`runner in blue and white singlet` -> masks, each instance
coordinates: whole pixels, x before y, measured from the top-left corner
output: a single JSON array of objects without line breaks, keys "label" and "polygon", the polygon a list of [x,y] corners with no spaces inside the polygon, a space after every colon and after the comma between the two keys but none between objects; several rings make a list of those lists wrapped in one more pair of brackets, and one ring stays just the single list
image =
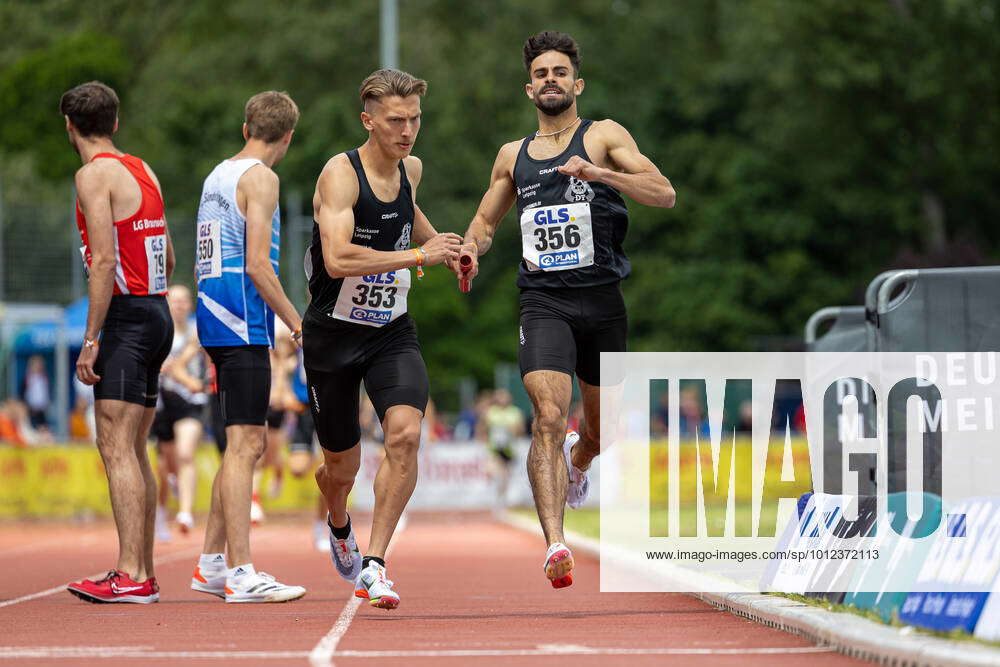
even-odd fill
[{"label": "runner in blue and white singlet", "polygon": [[[197,318],[199,338],[203,346],[260,345],[272,346],[274,338],[274,313],[261,297],[246,270],[246,219],[237,206],[236,191],[240,178],[249,168],[262,163],[256,158],[222,161],[205,180],[197,218],[196,269],[198,292]],[[280,209],[275,208],[272,218],[270,259],[276,274],[279,268],[280,244]]]},{"label": "runner in blue and white singlet", "polygon": [[215,366],[217,385],[216,401],[226,430],[224,462],[216,478],[202,555],[190,581],[192,589],[225,598],[227,602],[283,602],[305,595],[305,588],[285,585],[256,572],[251,561],[249,531],[253,470],[266,442],[265,426],[272,383],[270,352],[275,340],[275,315],[290,328],[294,342],[301,343],[301,318],[285,293],[278,277],[279,239],[279,179],[272,169],[286,155],[300,111],[285,92],[265,91],[247,101],[243,133],[246,143],[238,154],[218,164],[205,180],[196,223],[196,273],[199,287],[197,321],[199,340]]}]

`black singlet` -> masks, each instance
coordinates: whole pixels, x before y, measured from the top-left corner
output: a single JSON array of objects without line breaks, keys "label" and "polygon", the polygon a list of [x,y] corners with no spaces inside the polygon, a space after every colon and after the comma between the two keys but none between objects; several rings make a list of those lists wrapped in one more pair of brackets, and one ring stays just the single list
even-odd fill
[{"label": "black singlet", "polygon": [[[349,293],[343,296],[341,314],[348,319],[339,318],[334,315],[345,282],[344,278],[331,278],[325,269],[321,236],[318,223],[314,222],[312,242],[305,258],[305,266],[311,297],[309,308],[317,315],[326,316],[314,318],[335,327],[362,328],[367,329],[388,323],[393,309],[397,304],[400,276],[393,272],[366,277],[362,280],[346,279]],[[413,195],[402,160],[399,164],[400,186],[396,200],[387,203],[378,199],[372,190],[359,157],[358,149],[346,153],[356,173],[359,186],[358,198],[353,208],[355,222],[352,243],[381,251],[405,250],[409,249],[414,217]],[[408,318],[407,313],[396,314],[397,319]],[[361,323],[363,318],[368,318],[366,323]],[[358,323],[351,321],[352,316]]]},{"label": "black singlet", "polygon": [[[603,183],[582,181],[557,172],[557,167],[565,164],[573,154],[591,162],[584,146],[584,136],[593,121],[582,119],[568,146],[561,154],[545,160],[530,158],[527,147],[535,135],[524,138],[513,169],[519,224],[526,212],[545,207],[522,225],[522,235],[528,234],[528,241],[539,254],[539,266],[562,270],[546,270],[530,267],[523,257],[520,263],[517,284],[521,288],[541,288],[586,287],[608,284],[627,278],[630,272],[630,263],[622,248],[628,225],[627,209],[619,191]],[[593,253],[587,252],[585,234],[581,234],[575,216],[576,209],[567,209],[567,205],[588,205],[593,239]]]}]

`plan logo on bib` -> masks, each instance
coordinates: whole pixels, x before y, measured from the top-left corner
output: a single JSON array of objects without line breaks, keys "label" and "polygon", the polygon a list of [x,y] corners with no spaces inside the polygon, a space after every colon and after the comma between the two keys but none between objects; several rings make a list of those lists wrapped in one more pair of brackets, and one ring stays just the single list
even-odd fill
[{"label": "plan logo on bib", "polygon": [[589,202],[594,199],[595,194],[588,182],[574,177],[570,175],[570,181],[564,196],[565,199],[570,202]]},{"label": "plan logo on bib", "polygon": [[401,234],[394,247],[396,251],[406,250],[409,248],[411,240],[411,223],[407,223],[403,226]]}]

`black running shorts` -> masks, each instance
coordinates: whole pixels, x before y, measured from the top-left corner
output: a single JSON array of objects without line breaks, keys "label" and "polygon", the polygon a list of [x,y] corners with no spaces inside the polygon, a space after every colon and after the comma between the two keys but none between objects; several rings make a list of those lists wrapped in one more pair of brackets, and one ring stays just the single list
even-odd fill
[{"label": "black running shorts", "polygon": [[94,371],[101,378],[94,386],[94,399],[113,399],[141,405],[150,408],[156,406],[160,368],[171,350],[174,328],[164,296],[115,295],[111,299],[103,328]]},{"label": "black running shorts", "polygon": [[159,441],[174,441],[174,426],[179,420],[191,418],[201,420],[204,410],[204,405],[189,402],[174,392],[164,389],[160,394],[160,404],[151,427],[151,433]]},{"label": "black running shorts", "polygon": [[267,417],[271,382],[269,347],[262,345],[246,345],[244,346],[212,346],[204,348],[216,366],[219,404],[222,420],[226,427],[234,425],[264,425]]},{"label": "black running shorts", "polygon": [[209,395],[209,426],[218,451],[220,455],[224,455],[227,445],[227,440],[225,428],[225,423],[222,417],[222,413],[220,397],[216,392]]},{"label": "black running shorts", "polygon": [[269,429],[280,429],[284,423],[285,411],[276,409],[269,407],[267,411],[266,420],[266,424]]},{"label": "black running shorts", "polygon": [[315,433],[315,427],[312,415],[310,410],[306,410],[297,415],[296,426],[288,449],[293,453],[301,451],[308,452],[313,452],[313,441]]},{"label": "black running shorts", "polygon": [[345,451],[358,444],[360,437],[359,412],[360,385],[362,381],[381,422],[390,407],[406,404],[424,412],[428,399],[428,377],[421,354],[415,324],[406,315],[381,328],[368,327],[361,325],[323,322],[324,316],[309,309],[303,323],[304,360],[312,415],[320,444],[323,448],[335,452]]},{"label": "black running shorts", "polygon": [[600,386],[600,352],[626,352],[627,316],[619,282],[593,287],[546,289],[522,289],[520,299],[519,363],[522,377],[531,371],[546,370],[558,371],[571,375],[575,374],[586,384]]}]

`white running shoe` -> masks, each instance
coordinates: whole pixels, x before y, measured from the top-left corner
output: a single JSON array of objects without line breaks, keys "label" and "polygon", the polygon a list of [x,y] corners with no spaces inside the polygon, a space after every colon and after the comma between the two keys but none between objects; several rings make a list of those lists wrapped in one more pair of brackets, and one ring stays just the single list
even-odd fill
[{"label": "white running shoe", "polygon": [[346,539],[339,539],[334,535],[332,524],[328,515],[327,524],[329,528],[328,535],[328,543],[332,561],[339,575],[347,581],[354,583],[362,569],[362,556],[358,548],[352,526],[350,533]]},{"label": "white running shoe", "polygon": [[325,553],[331,552],[330,540],[328,539],[329,529],[324,520],[315,520],[313,527],[313,542],[316,550]]},{"label": "white running shoe", "polygon": [[305,595],[306,589],[300,586],[289,586],[276,581],[274,577],[263,572],[255,572],[240,574],[241,568],[237,568],[236,574],[226,578],[225,589],[225,602],[230,603],[256,603],[285,602],[295,600]]},{"label": "white running shoe", "polygon": [[202,566],[200,563],[194,570],[190,586],[192,590],[210,594],[225,599],[226,571],[227,568],[224,556],[219,555],[213,563],[209,566]]},{"label": "white running shoe", "polygon": [[573,579],[571,572],[575,564],[571,551],[564,544],[556,542],[549,546],[543,566],[545,573],[553,588],[563,588],[572,585]]},{"label": "white running shoe", "polygon": [[580,507],[585,501],[589,492],[589,477],[587,471],[581,471],[572,464],[571,451],[574,444],[579,441],[580,437],[578,433],[572,430],[567,432],[563,447],[569,478],[566,503],[569,507],[575,509]]},{"label": "white running shoe", "polygon": [[255,526],[263,522],[265,518],[264,512],[260,503],[256,501],[252,501],[250,507],[250,519],[251,525]]},{"label": "white running shoe", "polygon": [[188,512],[178,512],[175,517],[176,522],[180,531],[184,535],[188,535],[193,528],[194,524],[193,516]]},{"label": "white running shoe", "polygon": [[386,609],[395,609],[400,604],[400,596],[392,590],[393,582],[387,579],[385,575],[385,568],[373,561],[361,571],[355,583],[355,596],[368,599],[371,606]]},{"label": "white running shoe", "polygon": [[165,507],[158,505],[156,509],[154,534],[156,541],[163,542],[170,542],[172,538],[169,525],[167,518],[167,511]]}]

